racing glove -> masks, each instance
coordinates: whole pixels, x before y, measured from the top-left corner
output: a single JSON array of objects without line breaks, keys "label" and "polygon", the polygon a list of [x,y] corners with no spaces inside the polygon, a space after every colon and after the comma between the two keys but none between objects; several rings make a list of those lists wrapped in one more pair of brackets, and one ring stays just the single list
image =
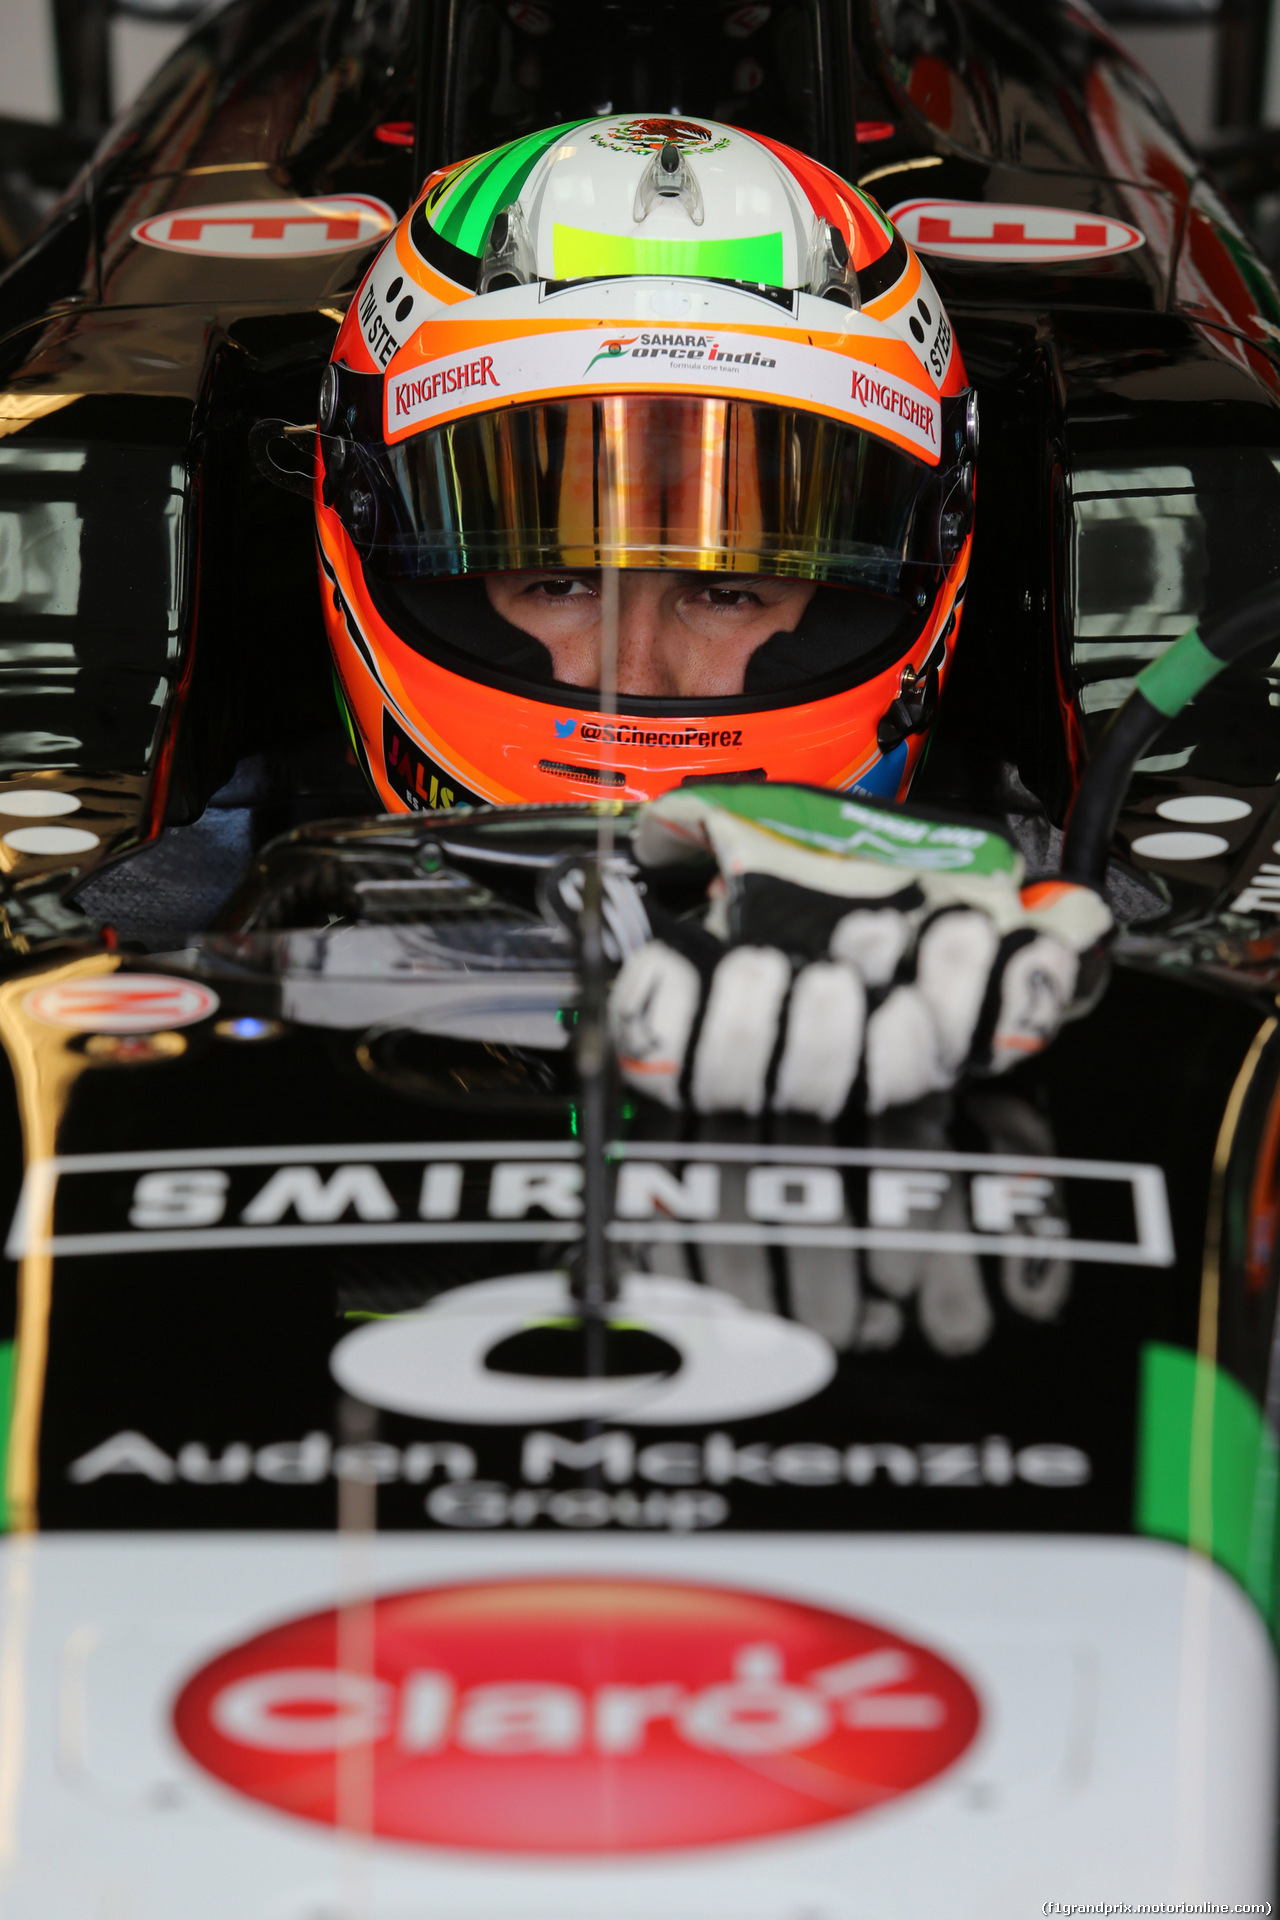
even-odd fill
[{"label": "racing glove", "polygon": [[860,1081],[868,1110],[874,1114],[949,1087],[965,1072],[998,1073],[1046,1047],[1072,1006],[1083,956],[1099,951],[1113,920],[1100,895],[1086,887],[1053,880],[1023,888],[1024,862],[1006,837],[986,826],[923,817],[823,789],[764,784],[700,786],[670,792],[640,810],[631,847],[642,872],[712,871],[708,908],[690,920],[648,913],[654,936],[629,952],[611,989],[610,1025],[622,1075],[628,1085],[669,1107],[757,1115],[766,1109],[835,1119]]}]

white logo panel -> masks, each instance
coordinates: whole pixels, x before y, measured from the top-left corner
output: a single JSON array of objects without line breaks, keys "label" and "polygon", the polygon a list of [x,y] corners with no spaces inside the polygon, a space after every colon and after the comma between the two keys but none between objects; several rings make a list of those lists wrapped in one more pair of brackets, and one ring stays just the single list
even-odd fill
[{"label": "white logo panel", "polygon": [[405,274],[393,238],[380,253],[357,297],[357,308],[361,332],[367,349],[376,366],[384,370],[421,321],[428,307],[435,305],[415,280]]},{"label": "white logo panel", "polygon": [[486,342],[392,376],[386,385],[386,427],[388,440],[477,411],[574,393],[642,391],[706,393],[776,404],[805,405],[899,440],[934,465],[940,456],[940,406],[935,396],[848,353],[727,328],[642,330],[605,338],[598,329],[571,329],[560,333]]},{"label": "white logo panel", "polygon": [[[576,1242],[582,1234],[582,1150],[576,1141],[504,1142],[467,1141],[158,1150],[49,1157],[29,1164],[7,1244],[8,1258],[47,1252],[57,1257],[357,1244]],[[699,1143],[666,1149],[637,1142],[615,1142],[609,1156],[620,1164],[615,1213],[605,1229],[610,1241],[876,1250],[928,1254],[986,1253],[1143,1267],[1173,1266],[1175,1249],[1164,1176],[1160,1167],[1128,1163],[930,1151]],[[209,1006],[161,998],[127,1010],[130,1026],[106,1028],[110,1005],[98,1000],[61,1011],[85,1022],[74,1030],[148,1031],[205,1017],[217,999],[197,983],[130,974],[119,978],[130,987],[208,995]],[[131,1201],[122,1204],[117,1175],[136,1173]],[[27,997],[33,1002],[65,990],[49,987]],[[82,983],[100,995],[111,979]],[[1098,1226],[1076,1226],[1079,1212]],[[742,1205],[733,1200],[740,1175]]]},{"label": "white logo panel", "polygon": [[301,257],[345,252],[371,244],[394,227],[395,215],[383,201],[362,195],[333,195],[324,197],[212,204],[172,210],[141,222],[132,229],[133,240],[158,249],[222,258]]},{"label": "white logo panel", "polygon": [[420,1312],[364,1325],[341,1340],[329,1363],[339,1386],[369,1404],[421,1417],[507,1425],[611,1417],[642,1425],[676,1425],[753,1417],[808,1400],[829,1383],[837,1367],[834,1351],[821,1334],[775,1315],[751,1311],[728,1294],[679,1279],[629,1275],[609,1316],[652,1334],[674,1347],[681,1361],[674,1373],[602,1378],[544,1378],[489,1370],[486,1362],[499,1343],[532,1327],[562,1322],[580,1313],[564,1273],[513,1275],[452,1289]]},{"label": "white logo panel", "polygon": [[1137,228],[1115,218],[1055,207],[923,199],[897,204],[889,215],[905,239],[921,252],[957,259],[969,259],[994,263],[1047,263],[1119,254],[1145,245],[1145,238]]}]

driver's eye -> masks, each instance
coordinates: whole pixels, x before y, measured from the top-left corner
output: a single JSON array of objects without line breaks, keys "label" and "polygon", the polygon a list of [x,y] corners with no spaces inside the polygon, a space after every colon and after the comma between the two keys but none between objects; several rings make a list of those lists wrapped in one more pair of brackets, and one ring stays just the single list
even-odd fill
[{"label": "driver's eye", "polygon": [[585,582],[572,578],[554,578],[538,582],[534,590],[549,597],[564,598],[588,591]]},{"label": "driver's eye", "polygon": [[757,596],[744,589],[712,588],[707,590],[708,602],[714,606],[727,607],[736,607],[757,602]]}]

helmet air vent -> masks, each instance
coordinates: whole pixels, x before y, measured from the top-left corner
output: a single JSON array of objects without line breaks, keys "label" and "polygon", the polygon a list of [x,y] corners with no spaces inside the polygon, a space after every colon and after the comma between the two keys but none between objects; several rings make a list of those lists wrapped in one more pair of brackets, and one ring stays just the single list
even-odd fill
[{"label": "helmet air vent", "polygon": [[529,283],[537,278],[535,247],[518,200],[499,211],[494,219],[480,267],[478,290],[480,294]]},{"label": "helmet air vent", "polygon": [[856,272],[844,233],[835,225],[820,217],[814,223],[810,246],[807,292],[813,295],[853,309],[860,309],[860,296]]},{"label": "helmet air vent", "polygon": [[674,141],[668,139],[645,167],[638,184],[633,205],[633,221],[638,224],[643,222],[658,203],[679,202],[695,226],[702,226],[705,216],[703,197],[698,182],[686,157]]}]

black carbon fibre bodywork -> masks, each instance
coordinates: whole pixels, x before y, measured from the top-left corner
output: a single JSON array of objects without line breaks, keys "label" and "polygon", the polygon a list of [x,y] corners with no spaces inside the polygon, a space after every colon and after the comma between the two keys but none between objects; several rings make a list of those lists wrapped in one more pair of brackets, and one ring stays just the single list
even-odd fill
[{"label": "black carbon fibre bodywork", "polygon": [[[927,256],[982,405],[976,547],[958,659],[916,793],[1005,823],[1046,876],[1089,749],[1142,666],[1203,613],[1280,577],[1280,296],[1147,80],[1071,5],[960,0],[935,15],[849,0],[776,8],[754,92],[725,100],[725,59],[693,59],[713,8],[671,41],[635,12],[631,45],[607,9],[562,7],[555,45],[478,0],[419,17],[399,0],[232,0],[169,61],[0,285],[0,826],[0,1212],[17,1213],[4,1274],[19,1381],[8,1494],[11,1524],[53,1530],[331,1528],[342,1494],[330,1463],[352,1417],[328,1358],[356,1324],[421,1307],[454,1287],[572,1260],[580,1227],[570,1186],[504,1209],[509,1167],[576,1167],[575,950],[538,909],[537,877],[595,830],[590,809],[372,819],[333,704],[308,503],[265,484],[247,453],[256,420],[313,418],[318,379],[369,248],[305,258],[193,257],[139,240],[141,223],[205,206],[341,192],[408,207],[415,154],[381,133],[417,118],[420,164],[478,150],[603,98],[639,111],[679,67],[679,106],[804,144],[894,209],[919,198],[1057,209],[1139,228],[1142,247],[1048,266]],[[526,1428],[388,1413],[360,1441],[384,1444],[375,1519],[385,1529],[629,1527],[618,1489],[702,1489],[705,1505],[653,1507],[655,1528],[1123,1535],[1143,1527],[1143,1355],[1198,1352],[1270,1410],[1280,1208],[1280,639],[1212,685],[1138,763],[1112,843],[1111,893],[1123,922],[1108,988],[1040,1061],[875,1124],[853,1113],[832,1130],[678,1124],[619,1101],[612,1168],[665,1168],[667,1201],[613,1216],[619,1269],[674,1276],[821,1335],[838,1364],[813,1401],[714,1427],[674,1423],[662,1460],[602,1478],[601,1420],[549,1420],[563,1444],[552,1474],[530,1478]],[[113,1039],[110,1024],[42,1025],[31,996],[107,976],[191,984],[201,1015]],[[751,1168],[838,1171],[843,1199],[815,1245],[752,1197]],[[92,846],[27,840],[6,795],[56,793]],[[974,1180],[1036,1178],[1047,1168],[1035,1231],[997,1225]],[[220,1476],[208,1463],[321,1435],[323,1469]],[[143,1434],[165,1468],[83,1468],[118,1433]],[[881,1176],[923,1167],[943,1182],[891,1220]],[[513,1373],[575,1378],[575,1354],[529,1349]],[[701,1216],[669,1199],[699,1165],[718,1172]],[[512,1505],[521,1485],[582,1491],[587,1508]],[[449,1210],[423,1198],[435,1165],[459,1168]],[[403,1466],[418,1442],[438,1449],[424,1474]],[[466,1487],[500,1488],[479,1520]]]}]

